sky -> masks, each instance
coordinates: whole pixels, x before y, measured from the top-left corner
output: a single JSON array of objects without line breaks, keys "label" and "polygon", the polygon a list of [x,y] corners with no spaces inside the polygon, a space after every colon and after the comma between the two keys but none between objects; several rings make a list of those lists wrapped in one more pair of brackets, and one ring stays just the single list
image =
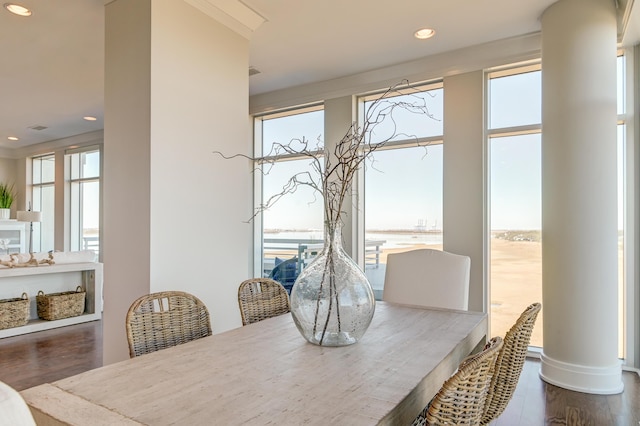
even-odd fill
[{"label": "sky", "polygon": [[[365,171],[365,226],[367,230],[392,229],[410,229],[422,224],[431,229],[442,229],[442,145],[436,142],[427,147],[418,147],[410,137],[407,148],[376,152]],[[491,137],[488,144],[490,174],[489,185],[491,230],[533,230],[541,228],[541,134]],[[541,71],[533,71],[528,73],[490,79],[489,88],[489,130],[541,124]],[[264,229],[322,229],[322,201],[310,188],[299,188],[296,193],[284,197],[264,213]],[[294,139],[303,137],[314,143],[323,136],[323,110],[263,121],[264,151],[268,152],[273,141],[285,144]],[[431,116],[395,111],[396,132],[421,137],[441,136],[443,125],[443,89],[436,89],[423,96]],[[309,170],[306,160],[281,162],[264,177],[263,188],[265,196],[279,192],[286,180],[296,171]],[[374,141],[387,137],[391,131],[393,122],[387,117],[374,136]],[[619,108],[621,112],[623,102],[620,94]],[[622,225],[622,207],[618,218]],[[623,93],[623,87],[619,85],[619,93]],[[413,101],[406,97],[401,100]]]},{"label": "sky", "polygon": [[[490,221],[492,230],[541,230],[541,134],[536,134],[489,138]],[[517,75],[490,79],[489,88],[489,129],[500,129],[518,126],[541,124],[541,71],[536,71]]]},{"label": "sky", "polygon": [[[412,139],[402,136],[409,140],[406,148],[380,151],[373,154],[365,169],[365,226],[367,230],[413,229],[421,225],[428,229],[442,229],[442,177],[443,145],[438,142],[425,147],[419,146]],[[497,204],[492,207],[492,223],[501,229],[540,229],[540,172],[539,135],[525,137],[525,142],[514,144],[514,138],[500,138],[492,141],[492,172],[496,178],[492,182],[492,193]],[[498,84],[492,84],[492,126],[499,127],[540,122],[539,73],[530,73],[511,79],[498,79]],[[264,229],[322,229],[322,203],[310,188],[301,188],[296,193],[282,198],[264,213]],[[388,116],[376,130],[373,140],[378,141],[392,134],[394,124],[397,133],[426,137],[443,135],[443,89],[435,89],[423,98],[432,117],[396,110],[392,120]],[[264,152],[269,152],[273,142],[284,143],[302,137],[314,142],[323,135],[323,111],[309,113],[263,121]],[[306,159],[281,163],[273,167],[264,178],[263,189],[266,197],[278,192],[295,171],[309,170]],[[510,99],[534,99],[525,103],[513,103]],[[411,102],[415,99],[403,97],[398,100]]]},{"label": "sky", "polygon": [[[99,229],[99,187],[97,182],[92,183],[85,183],[82,200],[83,202],[83,228]],[[79,161],[72,173],[73,177],[84,177],[82,178],[97,177],[100,175],[100,155],[99,151],[93,151],[73,157]],[[80,175],[75,175],[76,172]]]},{"label": "sky", "polygon": [[[408,139],[408,148],[375,152],[365,169],[365,222],[368,229],[411,229],[422,221],[442,226],[442,145],[416,146],[415,137],[442,135],[442,89],[436,89],[424,99],[433,118],[399,109],[394,110],[393,121],[389,116],[375,130],[374,143],[393,135],[393,123],[396,122],[396,133],[403,134],[393,140]],[[322,229],[322,201],[310,188],[299,188],[292,196],[284,197],[264,213],[264,229]],[[285,144],[290,140],[304,137],[315,142],[323,134],[324,116],[322,111],[264,121],[263,128],[264,152],[269,152],[274,141]],[[265,198],[280,191],[287,178],[297,171],[309,170],[307,160],[282,162],[271,169],[264,179],[263,187]],[[404,96],[393,101],[416,102],[411,96]]]}]

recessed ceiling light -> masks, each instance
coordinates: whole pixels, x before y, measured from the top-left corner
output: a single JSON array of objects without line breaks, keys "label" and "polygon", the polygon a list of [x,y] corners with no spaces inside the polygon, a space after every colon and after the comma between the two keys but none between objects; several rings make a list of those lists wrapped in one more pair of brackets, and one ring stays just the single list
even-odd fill
[{"label": "recessed ceiling light", "polygon": [[83,117],[84,120],[89,121],[96,121],[97,119],[96,117],[90,116],[87,116]]},{"label": "recessed ceiling light", "polygon": [[13,3],[4,3],[4,8],[10,12],[17,15],[26,17],[31,16],[32,12],[29,9],[17,4]]},{"label": "recessed ceiling light", "polygon": [[433,37],[435,34],[435,30],[430,28],[424,28],[418,30],[414,33],[414,37],[418,39],[427,39]]},{"label": "recessed ceiling light", "polygon": [[13,141],[18,141],[19,139],[19,138],[14,136],[10,136],[6,139]]}]

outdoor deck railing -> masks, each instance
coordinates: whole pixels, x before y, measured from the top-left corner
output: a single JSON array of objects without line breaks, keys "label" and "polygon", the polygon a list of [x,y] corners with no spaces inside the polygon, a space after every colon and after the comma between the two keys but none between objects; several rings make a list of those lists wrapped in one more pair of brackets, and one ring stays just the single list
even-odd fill
[{"label": "outdoor deck railing", "polygon": [[[300,273],[322,249],[324,245],[324,241],[320,239],[288,239],[266,238],[263,246],[265,257],[263,260],[264,272],[267,276],[275,265],[275,257],[282,256],[288,258],[296,256],[298,260],[297,268],[297,272]],[[380,254],[383,252],[381,248],[387,240],[365,240],[365,267],[370,268],[378,268],[380,264]]]}]

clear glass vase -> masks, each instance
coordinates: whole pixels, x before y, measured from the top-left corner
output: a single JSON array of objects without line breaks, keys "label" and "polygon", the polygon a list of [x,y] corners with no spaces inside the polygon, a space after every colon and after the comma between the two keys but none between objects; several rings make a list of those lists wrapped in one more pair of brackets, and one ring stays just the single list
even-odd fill
[{"label": "clear glass vase", "polygon": [[327,225],[325,231],[325,241],[322,253],[315,258],[300,274],[296,280],[291,293],[291,312],[296,326],[305,339],[311,343],[323,346],[343,346],[355,343],[363,336],[371,321],[375,310],[375,300],[372,288],[363,271],[346,253],[342,247],[341,225]]}]

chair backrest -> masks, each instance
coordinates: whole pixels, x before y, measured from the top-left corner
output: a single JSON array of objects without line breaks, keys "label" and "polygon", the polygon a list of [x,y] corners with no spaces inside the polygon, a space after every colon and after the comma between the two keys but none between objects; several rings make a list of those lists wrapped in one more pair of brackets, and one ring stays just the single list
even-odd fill
[{"label": "chair backrest", "polygon": [[541,309],[541,303],[534,303],[526,308],[512,327],[505,335],[503,348],[498,355],[494,374],[486,401],[482,424],[487,424],[501,415],[511,398],[516,387],[523,368],[532,332],[537,316]]},{"label": "chair backrest", "polygon": [[256,278],[243,281],[238,288],[238,302],[241,314],[243,325],[245,325],[290,312],[290,303],[288,294],[284,287],[279,283],[269,278]]},{"label": "chair backrest", "polygon": [[382,299],[386,301],[407,304],[463,310],[468,310],[470,267],[470,257],[431,249],[420,249],[399,253],[389,254],[387,258],[384,287]]},{"label": "chair backrest", "polygon": [[497,356],[503,344],[503,339],[499,337],[493,337],[486,346],[484,350],[465,359],[460,365],[458,369],[443,385],[440,390],[421,414],[426,420],[426,425],[441,425],[445,424],[468,425],[479,425],[482,417],[485,403]]},{"label": "chair backrest", "polygon": [[18,391],[3,382],[0,382],[0,425],[23,426],[36,426],[34,419],[28,406]]},{"label": "chair backrest", "polygon": [[127,339],[129,344],[130,356],[134,357],[170,347],[208,336],[212,334],[209,312],[204,304],[196,297],[188,293],[177,291],[167,291],[144,295],[133,302],[128,311],[126,318]]}]

